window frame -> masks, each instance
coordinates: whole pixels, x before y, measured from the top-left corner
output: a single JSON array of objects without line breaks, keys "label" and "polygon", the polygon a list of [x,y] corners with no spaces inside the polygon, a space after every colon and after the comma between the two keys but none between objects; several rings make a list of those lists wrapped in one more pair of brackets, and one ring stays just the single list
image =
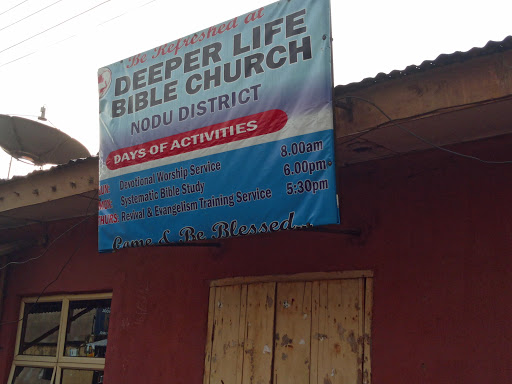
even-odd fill
[{"label": "window frame", "polygon": [[62,369],[103,370],[105,366],[105,358],[89,357],[78,357],[64,356],[63,353],[65,346],[68,315],[70,301],[76,301],[112,299],[112,291],[107,293],[87,294],[77,294],[59,295],[36,297],[26,297],[21,299],[19,319],[24,319],[26,306],[31,303],[54,302],[61,302],[62,304],[57,341],[57,345],[56,356],[43,356],[25,355],[19,354],[23,324],[23,320],[19,321],[16,337],[16,341],[14,353],[14,357],[8,381],[11,384],[13,379],[16,367],[29,367],[54,368],[51,384],[61,383]]}]

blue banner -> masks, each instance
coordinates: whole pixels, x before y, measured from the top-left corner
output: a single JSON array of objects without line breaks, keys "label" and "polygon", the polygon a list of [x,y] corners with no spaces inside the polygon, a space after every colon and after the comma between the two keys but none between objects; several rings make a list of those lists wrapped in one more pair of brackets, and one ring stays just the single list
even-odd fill
[{"label": "blue banner", "polygon": [[330,5],[328,0],[284,0],[105,67],[98,71],[100,103],[100,156],[99,251],[108,251],[129,247],[170,244],[174,242],[224,238],[339,223],[335,180],[330,21]]}]

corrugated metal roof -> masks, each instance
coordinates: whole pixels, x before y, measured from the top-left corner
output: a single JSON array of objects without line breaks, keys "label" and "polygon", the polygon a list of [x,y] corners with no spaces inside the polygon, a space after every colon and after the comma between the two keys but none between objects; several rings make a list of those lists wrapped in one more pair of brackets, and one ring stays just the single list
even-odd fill
[{"label": "corrugated metal roof", "polygon": [[82,158],[71,160],[68,163],[59,165],[52,166],[51,168],[44,170],[36,170],[31,172],[26,175],[20,176],[14,176],[9,179],[0,179],[0,185],[5,184],[16,181],[22,179],[30,177],[30,176],[42,173],[47,173],[55,170],[72,166],[76,164],[91,161],[97,161],[99,158],[98,154],[94,156],[90,156],[86,158]]},{"label": "corrugated metal roof", "polygon": [[506,51],[512,49],[512,36],[507,36],[503,41],[490,41],[483,47],[475,47],[466,52],[459,51],[449,54],[442,54],[432,61],[428,60],[424,61],[419,65],[411,65],[402,70],[395,70],[387,74],[381,72],[372,78],[367,78],[359,82],[345,85],[339,85],[335,87],[335,94],[352,92],[359,89],[368,87],[375,84],[407,76],[437,68],[467,61],[478,57],[490,55]]}]

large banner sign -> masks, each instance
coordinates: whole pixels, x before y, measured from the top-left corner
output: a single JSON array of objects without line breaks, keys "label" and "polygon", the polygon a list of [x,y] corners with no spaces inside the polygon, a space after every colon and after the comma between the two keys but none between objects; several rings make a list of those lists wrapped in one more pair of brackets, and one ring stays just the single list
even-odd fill
[{"label": "large banner sign", "polygon": [[105,67],[99,70],[100,116],[100,162],[99,251],[109,251],[127,247],[170,244],[175,242],[223,238],[335,223],[339,222],[335,181],[330,22],[330,0],[284,0]]}]

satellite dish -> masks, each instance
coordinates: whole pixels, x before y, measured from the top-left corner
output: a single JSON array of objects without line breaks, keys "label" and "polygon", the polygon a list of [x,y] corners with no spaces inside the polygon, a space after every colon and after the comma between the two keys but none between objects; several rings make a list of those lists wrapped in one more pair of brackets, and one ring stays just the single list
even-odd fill
[{"label": "satellite dish", "polygon": [[0,114],[0,146],[11,156],[19,160],[27,160],[35,165],[54,164],[64,164],[73,159],[89,157],[90,155],[89,151],[79,142],[63,132],[57,129],[36,121],[19,117]]}]

